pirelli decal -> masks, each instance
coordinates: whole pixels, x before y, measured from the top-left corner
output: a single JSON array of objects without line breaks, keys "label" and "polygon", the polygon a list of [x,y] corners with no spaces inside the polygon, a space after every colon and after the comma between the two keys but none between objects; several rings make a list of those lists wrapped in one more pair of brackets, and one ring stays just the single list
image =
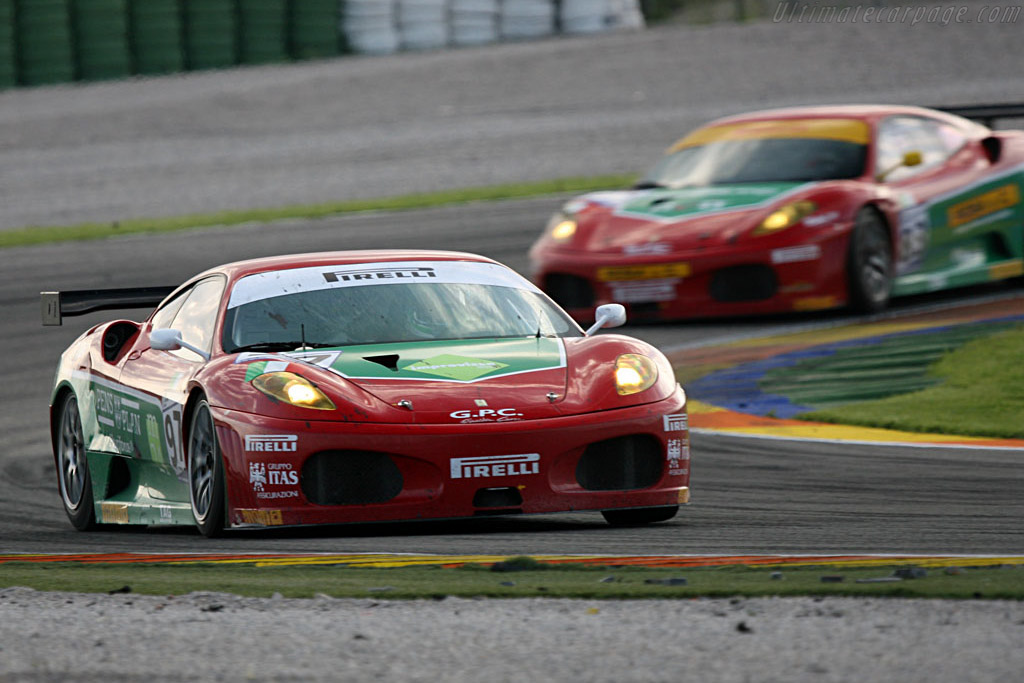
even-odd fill
[{"label": "pirelli decal", "polygon": [[1016,183],[1008,183],[950,206],[947,210],[947,217],[948,225],[953,228],[966,224],[990,214],[1015,206],[1020,202],[1020,192]]},{"label": "pirelli decal", "polygon": [[452,479],[461,479],[484,478],[538,474],[540,455],[536,453],[523,454],[450,458],[450,474]]}]

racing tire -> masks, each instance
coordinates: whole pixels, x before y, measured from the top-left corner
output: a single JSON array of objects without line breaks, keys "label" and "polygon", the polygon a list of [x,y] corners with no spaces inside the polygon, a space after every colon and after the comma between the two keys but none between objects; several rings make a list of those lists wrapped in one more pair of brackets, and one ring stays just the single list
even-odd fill
[{"label": "racing tire", "polygon": [[97,528],[91,478],[89,469],[81,420],[77,399],[73,393],[68,393],[63,399],[60,405],[56,444],[58,479],[58,485],[63,505],[69,519],[74,527],[81,532]]},{"label": "racing tire", "polygon": [[208,402],[204,398],[195,405],[192,415],[188,437],[188,466],[191,509],[197,527],[203,535],[210,538],[219,536],[223,533],[225,524],[225,479],[222,455],[217,438],[213,417]]},{"label": "racing tire", "polygon": [[892,248],[887,227],[883,219],[874,209],[864,208],[857,215],[851,236],[847,264],[850,308],[861,313],[873,313],[883,310],[887,305],[891,295],[893,280],[893,263]]},{"label": "racing tire", "polygon": [[605,510],[601,513],[609,524],[613,526],[637,526],[669,520],[677,514],[680,506],[665,506],[663,507]]}]

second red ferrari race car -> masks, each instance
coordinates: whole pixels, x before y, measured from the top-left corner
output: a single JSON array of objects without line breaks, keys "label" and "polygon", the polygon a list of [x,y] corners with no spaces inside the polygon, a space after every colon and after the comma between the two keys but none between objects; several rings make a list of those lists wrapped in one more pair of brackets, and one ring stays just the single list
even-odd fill
[{"label": "second red ferrari race car", "polygon": [[[906,106],[828,106],[762,111],[713,121],[676,142],[632,190],[590,193],[567,202],[530,250],[535,282],[580,321],[591,318],[593,306],[612,301],[625,303],[632,319],[664,319],[817,310],[847,305],[868,313],[885,307],[892,296],[916,294],[1017,276],[1024,272],[1024,131],[997,131],[953,113]],[[1024,105],[995,105],[960,109],[974,118],[1024,117]]]},{"label": "second red ferrari race car", "polygon": [[51,399],[52,444],[61,499],[72,525],[84,531],[100,524],[194,524],[209,537],[236,528],[595,510],[617,525],[669,520],[689,498],[689,445],[685,395],[664,355],[647,343],[621,335],[591,333],[626,321],[621,305],[596,310],[597,323],[585,332],[524,277],[487,258],[455,252],[380,251],[325,253],[274,257],[227,264],[197,275],[179,287],[42,293],[43,324],[60,324],[63,317],[101,309],[157,306],[147,321],[113,320],[89,329],[62,354]]}]

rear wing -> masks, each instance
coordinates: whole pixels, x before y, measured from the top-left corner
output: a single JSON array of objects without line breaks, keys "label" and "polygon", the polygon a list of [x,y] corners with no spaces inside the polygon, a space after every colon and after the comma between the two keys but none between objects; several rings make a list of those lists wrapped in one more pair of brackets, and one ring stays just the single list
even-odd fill
[{"label": "rear wing", "polygon": [[1001,119],[1024,118],[1024,102],[1015,104],[991,104],[954,106],[948,107],[944,106],[934,107],[934,109],[976,121],[990,128],[995,121]]},{"label": "rear wing", "polygon": [[152,287],[41,292],[41,303],[42,325],[47,326],[60,326],[64,317],[78,316],[96,311],[109,310],[154,307],[175,290],[177,286],[168,287]]}]

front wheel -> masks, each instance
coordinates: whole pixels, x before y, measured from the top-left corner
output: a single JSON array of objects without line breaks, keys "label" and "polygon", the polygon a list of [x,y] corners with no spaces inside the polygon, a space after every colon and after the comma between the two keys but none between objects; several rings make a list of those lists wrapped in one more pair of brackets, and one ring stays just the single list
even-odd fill
[{"label": "front wheel", "polygon": [[631,526],[642,525],[664,521],[673,518],[677,513],[680,506],[665,506],[663,507],[639,508],[633,509],[603,510],[602,514],[608,523],[614,526]]},{"label": "front wheel", "polygon": [[873,313],[884,309],[888,303],[892,288],[893,259],[888,230],[881,216],[874,209],[864,208],[857,215],[850,241],[847,263],[850,299],[850,307],[857,311],[865,313]]},{"label": "front wheel", "polygon": [[89,471],[82,426],[77,400],[74,394],[69,393],[64,397],[59,410],[57,445],[58,484],[63,504],[69,519],[74,527],[81,531],[91,530],[97,526],[94,507],[91,478]]},{"label": "front wheel", "polygon": [[212,415],[208,402],[203,398],[196,406],[193,412],[189,434],[188,447],[190,491],[191,506],[195,523],[202,534],[207,537],[217,537],[224,531],[225,517],[225,492],[223,463]]}]

